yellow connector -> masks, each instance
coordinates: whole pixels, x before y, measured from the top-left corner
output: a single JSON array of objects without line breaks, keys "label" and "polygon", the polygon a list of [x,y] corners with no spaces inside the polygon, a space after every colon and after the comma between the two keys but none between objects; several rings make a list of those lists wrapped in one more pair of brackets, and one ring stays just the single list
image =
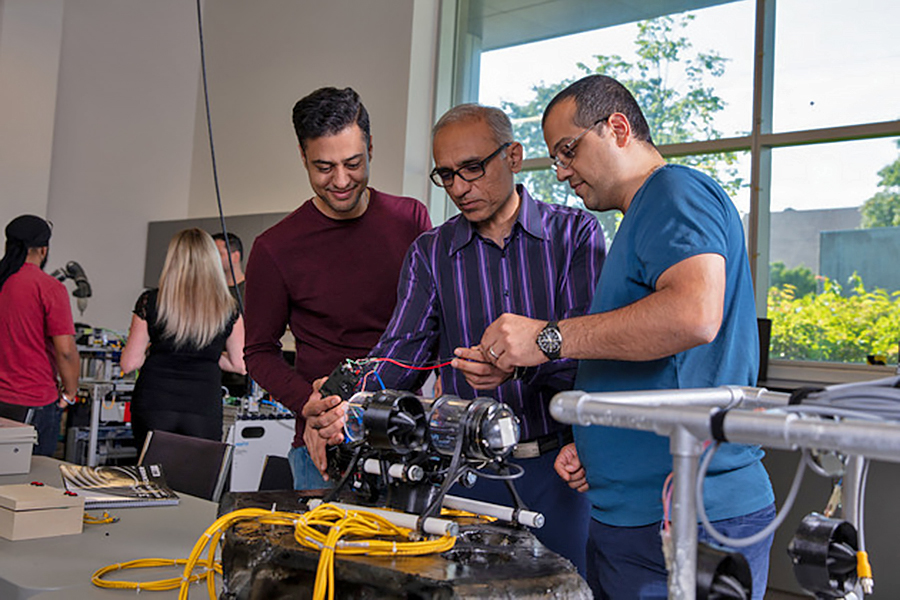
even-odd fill
[{"label": "yellow connector", "polygon": [[859,578],[859,582],[865,594],[869,595],[873,593],[874,586],[874,582],[872,574],[872,570],[869,562],[867,552],[859,551],[857,554],[857,573]]}]

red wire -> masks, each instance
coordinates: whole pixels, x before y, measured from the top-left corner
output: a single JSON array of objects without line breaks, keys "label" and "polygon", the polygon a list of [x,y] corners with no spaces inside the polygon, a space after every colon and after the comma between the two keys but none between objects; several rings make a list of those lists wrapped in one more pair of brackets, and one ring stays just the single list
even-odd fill
[{"label": "red wire", "polygon": [[411,370],[431,370],[447,366],[451,364],[452,360],[439,364],[431,366],[423,367],[408,365],[389,358],[370,358],[369,361],[374,362],[386,362]]},{"label": "red wire", "polygon": [[670,522],[669,514],[672,497],[672,485],[674,473],[670,472],[665,480],[662,491],[662,500],[664,511],[664,517],[663,522],[664,528],[667,532],[669,530]]}]

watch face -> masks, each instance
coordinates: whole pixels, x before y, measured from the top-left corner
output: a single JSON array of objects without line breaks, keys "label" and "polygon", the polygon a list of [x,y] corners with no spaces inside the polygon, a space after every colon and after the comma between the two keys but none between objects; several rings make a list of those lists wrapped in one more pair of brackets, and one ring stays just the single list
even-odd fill
[{"label": "watch face", "polygon": [[556,322],[551,322],[544,327],[537,337],[536,341],[539,348],[551,361],[559,358],[560,354],[562,339],[561,333]]}]

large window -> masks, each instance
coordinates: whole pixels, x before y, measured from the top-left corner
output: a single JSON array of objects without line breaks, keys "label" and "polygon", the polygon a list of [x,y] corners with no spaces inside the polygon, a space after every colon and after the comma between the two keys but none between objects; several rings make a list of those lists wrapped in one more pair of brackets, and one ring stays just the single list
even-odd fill
[{"label": "large window", "polygon": [[[518,137],[527,149],[523,182],[541,199],[579,206],[580,200],[555,180],[540,132],[540,116],[549,99],[566,84],[586,74],[598,72],[614,76],[630,88],[646,111],[657,146],[669,160],[693,165],[715,176],[730,194],[744,220],[756,285],[758,314],[773,321],[771,359],[791,367],[814,363],[896,363],[900,336],[900,272],[894,265],[900,245],[900,141],[900,52],[894,38],[900,19],[900,4],[890,0],[857,0],[849,11],[846,2],[790,0],[650,0],[640,3],[570,0],[523,3],[510,0],[456,0],[454,79],[449,103],[476,101],[502,107],[512,118]],[[614,214],[600,215],[608,236],[613,238],[618,219]]]}]

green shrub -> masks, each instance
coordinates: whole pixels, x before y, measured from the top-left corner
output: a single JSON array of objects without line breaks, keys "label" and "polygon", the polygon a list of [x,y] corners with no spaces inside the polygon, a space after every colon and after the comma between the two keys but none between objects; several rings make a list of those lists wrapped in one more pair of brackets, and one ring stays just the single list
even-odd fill
[{"label": "green shrub", "polygon": [[770,357],[778,359],[824,361],[853,363],[865,363],[867,355],[885,355],[888,364],[895,364],[898,359],[898,340],[900,336],[900,292],[890,293],[883,289],[866,290],[861,279],[855,274],[848,282],[853,292],[844,296],[841,284],[826,278],[819,277],[823,284],[822,292],[799,295],[793,285],[787,284],[770,288],[768,294],[768,316],[772,321]]}]

